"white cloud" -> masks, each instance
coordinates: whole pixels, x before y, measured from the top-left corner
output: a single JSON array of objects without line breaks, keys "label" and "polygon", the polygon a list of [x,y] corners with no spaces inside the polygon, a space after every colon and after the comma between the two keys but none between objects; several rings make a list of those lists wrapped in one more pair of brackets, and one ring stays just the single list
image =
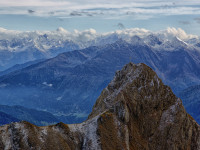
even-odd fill
[{"label": "white cloud", "polygon": [[154,32],[141,28],[134,28],[121,30],[111,31],[113,32],[97,33],[95,29],[90,29],[82,31],[75,30],[72,32],[70,32],[61,27],[54,31],[27,31],[25,32],[21,31],[7,30],[3,28],[0,28],[0,40],[5,39],[10,40],[10,42],[13,38],[17,38],[22,39],[26,37],[29,37],[33,39],[37,39],[38,36],[42,35],[47,34],[49,39],[55,39],[60,40],[58,39],[67,40],[72,40],[78,42],[85,42],[90,41],[99,37],[108,37],[108,36],[116,34],[117,35],[123,39],[128,39],[131,37],[136,35],[142,38],[150,34],[160,35],[161,38],[165,39],[169,39],[175,36],[183,40],[187,40],[193,38],[198,38],[198,36],[196,35],[187,34],[185,31],[180,28],[168,28],[165,30]]},{"label": "white cloud", "polygon": [[171,39],[173,37],[177,37],[182,40],[188,40],[194,38],[198,38],[198,37],[197,35],[187,34],[184,30],[180,28],[169,27],[165,30],[156,32],[155,34],[159,35],[160,37],[164,39],[164,38],[169,39]]},{"label": "white cloud", "polygon": [[16,0],[18,1],[14,0],[8,0],[4,1],[0,1],[0,6],[3,7],[37,7],[35,6],[44,7],[52,7],[50,6],[56,7],[54,6],[58,7],[57,6],[69,5],[70,3],[66,1],[52,0]]},{"label": "white cloud", "polygon": [[74,30],[74,39],[75,37],[77,41],[83,41],[84,42],[89,41],[97,37],[97,33],[96,30],[92,29],[88,29],[90,30],[86,30],[81,32],[77,30]]},{"label": "white cloud", "polygon": [[195,6],[200,5],[200,1],[194,0],[182,0],[181,2],[177,0],[150,0],[152,1],[146,0],[122,0],[124,1],[118,0],[109,0],[111,1],[103,0],[47,0],[9,0],[3,1],[0,1],[0,14],[29,14],[27,10],[32,10],[35,12],[30,15],[47,16],[52,15],[60,17],[65,17],[69,16],[72,12],[76,11],[83,16],[102,15],[110,16],[117,15],[115,16],[122,15],[132,14],[147,15],[153,15],[161,14],[168,15],[191,14],[200,14],[200,7]]}]

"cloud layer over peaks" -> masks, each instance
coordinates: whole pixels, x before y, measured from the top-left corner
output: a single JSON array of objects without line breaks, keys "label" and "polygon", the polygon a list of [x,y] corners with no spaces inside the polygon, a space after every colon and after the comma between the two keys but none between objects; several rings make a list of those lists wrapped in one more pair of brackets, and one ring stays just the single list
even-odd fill
[{"label": "cloud layer over peaks", "polygon": [[58,39],[66,40],[70,40],[78,42],[85,42],[93,40],[101,37],[106,37],[114,35],[122,39],[129,39],[129,38],[134,36],[138,36],[142,38],[151,34],[158,36],[163,39],[168,39],[173,37],[177,37],[182,40],[188,40],[194,38],[198,38],[198,36],[196,35],[187,34],[185,31],[180,28],[176,29],[177,28],[168,28],[165,30],[154,32],[141,28],[134,28],[121,30],[111,31],[113,32],[97,33],[95,29],[90,29],[82,31],[75,30],[72,32],[70,32],[61,27],[54,31],[24,31],[26,32],[21,31],[7,30],[3,28],[0,28],[0,40],[10,40],[10,41],[16,38],[19,39],[28,38],[33,39],[37,39],[39,35],[40,36],[44,36],[49,39],[55,39],[60,40]]},{"label": "cloud layer over peaks", "polygon": [[122,0],[124,1],[118,0],[109,0],[111,1],[103,0],[83,0],[85,1],[79,0],[16,0],[7,0],[5,1],[0,1],[0,14],[20,14],[40,16],[51,16],[64,17],[71,16],[69,17],[84,16],[90,17],[93,16],[107,16],[120,15],[124,16],[129,15],[134,15],[147,16],[151,17],[158,14],[163,15],[170,15],[191,14],[200,14],[200,6],[200,1],[194,0],[184,0],[180,1],[176,0],[150,0],[152,1],[146,0]]},{"label": "cloud layer over peaks", "polygon": [[186,40],[194,38],[198,38],[198,36],[197,35],[187,34],[183,29],[179,28],[176,28],[178,29],[171,27],[173,28],[167,28],[166,30],[158,32],[160,34],[167,35],[165,36],[169,38],[175,36],[183,40]]}]

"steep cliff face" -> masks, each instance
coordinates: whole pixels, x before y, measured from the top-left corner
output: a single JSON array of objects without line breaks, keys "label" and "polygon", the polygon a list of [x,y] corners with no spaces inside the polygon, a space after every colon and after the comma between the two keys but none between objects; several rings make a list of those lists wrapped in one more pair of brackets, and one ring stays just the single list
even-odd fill
[{"label": "steep cliff face", "polygon": [[[143,64],[134,65],[130,63],[123,68],[122,71],[117,72],[114,79],[102,93],[98,99],[89,118],[91,118],[99,114],[104,113],[100,117],[101,123],[99,127],[103,126],[105,130],[109,130],[111,128],[105,127],[108,122],[107,120],[110,116],[113,121],[119,138],[126,143],[126,148],[135,149],[150,149],[154,150],[159,149],[200,149],[200,127],[185,110],[180,99],[176,97],[168,86],[165,86],[152,69]],[[106,114],[108,111],[110,115],[106,118]],[[104,136],[100,137],[104,139]]]},{"label": "steep cliff face", "polygon": [[159,150],[163,149],[182,150],[196,150],[200,149],[200,127],[185,110],[180,99],[176,97],[168,86],[165,86],[152,69],[142,63],[137,65],[130,63],[121,70],[117,72],[113,80],[102,92],[100,96],[97,100],[92,112],[86,121],[80,124],[67,125],[62,123],[56,125],[45,127],[37,127],[25,122],[11,124],[0,127],[0,145],[2,149],[72,149],[76,150],[80,149],[95,150],[93,149],[114,150],[120,150],[124,149],[129,150],[140,150],[144,149],[149,150]]}]

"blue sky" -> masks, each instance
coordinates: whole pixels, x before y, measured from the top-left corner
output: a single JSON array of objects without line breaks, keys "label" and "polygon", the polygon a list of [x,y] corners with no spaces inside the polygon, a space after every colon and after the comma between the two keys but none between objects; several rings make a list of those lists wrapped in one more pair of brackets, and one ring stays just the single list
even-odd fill
[{"label": "blue sky", "polygon": [[196,0],[142,0],[144,1],[138,0],[90,0],[7,0],[3,1],[0,1],[0,27],[13,30],[33,31],[34,30],[55,30],[59,27],[62,27],[72,32],[74,29],[83,30],[87,29],[92,28],[100,32],[106,32],[124,28],[144,28],[155,31],[160,30],[166,29],[167,27],[171,27],[182,28],[188,33],[200,35],[200,1]]}]

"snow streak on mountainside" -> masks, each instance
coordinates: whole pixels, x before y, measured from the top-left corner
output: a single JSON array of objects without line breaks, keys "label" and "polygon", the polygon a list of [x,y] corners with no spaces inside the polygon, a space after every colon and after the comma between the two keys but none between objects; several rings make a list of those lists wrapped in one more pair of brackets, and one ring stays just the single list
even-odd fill
[{"label": "snow streak on mountainside", "polygon": [[4,70],[16,64],[20,64],[25,63],[29,61],[33,61],[37,59],[50,58],[55,56],[60,53],[68,51],[82,49],[91,46],[98,46],[113,43],[120,39],[122,39],[130,43],[138,44],[136,38],[143,39],[138,43],[142,44],[146,44],[152,46],[156,49],[161,50],[173,50],[180,46],[188,47],[189,46],[199,47],[200,42],[198,36],[186,34],[182,29],[168,28],[167,30],[156,32],[152,32],[144,29],[140,29],[136,28],[132,29],[119,30],[114,32],[102,33],[98,33],[93,29],[86,30],[81,32],[76,30],[74,32],[70,32],[62,28],[59,28],[55,31],[42,31],[24,32],[8,30],[0,28],[0,70]]}]

